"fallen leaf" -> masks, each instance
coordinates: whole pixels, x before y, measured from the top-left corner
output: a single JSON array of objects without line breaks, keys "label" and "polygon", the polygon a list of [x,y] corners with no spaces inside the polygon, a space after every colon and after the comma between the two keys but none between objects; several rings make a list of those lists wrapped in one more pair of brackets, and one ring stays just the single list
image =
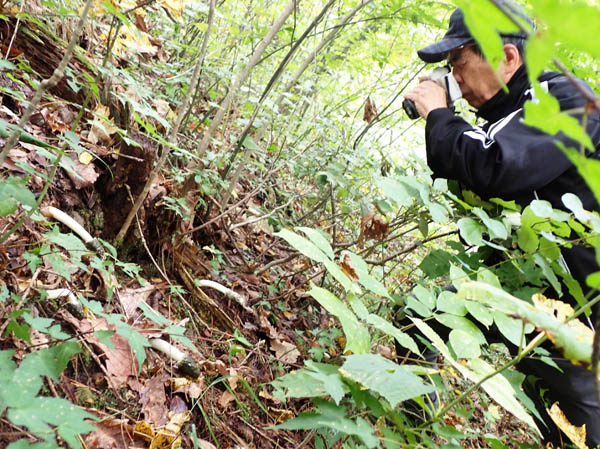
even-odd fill
[{"label": "fallen leaf", "polygon": [[144,415],[145,421],[155,427],[161,426],[167,424],[167,415],[168,411],[167,404],[167,398],[165,393],[164,384],[167,378],[163,373],[150,379],[146,382],[145,386],[140,395],[140,403],[142,407],[141,411]]},{"label": "fallen leaf", "polygon": [[92,123],[92,127],[89,132],[87,139],[94,144],[98,143],[99,141],[106,142],[110,141],[112,134],[116,133],[118,129],[110,118],[110,112],[108,107],[101,104],[98,104],[93,113],[94,115],[94,119]]},{"label": "fallen leaf", "polygon": [[147,441],[151,441],[154,438],[155,434],[154,430],[150,424],[145,421],[139,421],[136,423],[135,430],[136,434]]},{"label": "fallen leaf", "polygon": [[234,396],[228,391],[224,391],[221,395],[219,400],[218,402],[221,407],[225,409],[229,404],[235,400]]},{"label": "fallen leaf", "polygon": [[181,446],[181,440],[179,436],[182,427],[190,418],[190,413],[187,411],[182,413],[169,413],[170,418],[168,424],[163,429],[159,430],[150,445],[150,449],[174,449]]},{"label": "fallen leaf", "polygon": [[120,291],[118,296],[125,313],[125,316],[128,318],[132,317],[139,304],[142,302],[146,302],[150,296],[156,289],[154,285],[150,285],[146,287],[136,288],[126,288]]},{"label": "fallen leaf", "polygon": [[190,0],[159,0],[158,3],[169,12],[176,18],[181,19],[184,8],[190,3]]},{"label": "fallen leaf", "polygon": [[128,449],[133,446],[141,447],[145,446],[144,442],[140,435],[135,432],[133,426],[129,424],[127,419],[108,418],[100,421],[95,425],[95,430],[88,434],[84,440],[86,449]]},{"label": "fallen leaf", "polygon": [[82,163],[79,158],[72,157],[72,164],[74,172],[70,170],[66,171],[74,186],[78,190],[85,188],[90,187],[94,185],[99,176],[94,165],[88,163],[87,165]]},{"label": "fallen leaf", "polygon": [[94,335],[94,331],[107,330],[116,331],[115,326],[109,325],[105,318],[92,317],[88,319],[80,320],[69,313],[62,311],[60,313],[62,318],[71,324],[78,330],[86,341],[102,351],[105,355],[104,360],[106,371],[109,377],[108,380],[112,387],[118,389],[123,387],[127,384],[129,376],[134,376],[137,372],[136,368],[137,364],[134,358],[133,353],[127,339],[115,333],[110,338],[115,349],[111,349]]},{"label": "fallen leaf", "polygon": [[271,349],[275,351],[277,359],[284,363],[290,364],[295,363],[300,356],[300,353],[294,344],[288,342],[276,340],[271,340]]},{"label": "fallen leaf", "polygon": [[94,158],[92,154],[86,151],[84,151],[79,155],[78,159],[80,163],[84,165],[88,165]]},{"label": "fallen leaf", "polygon": [[586,442],[586,426],[584,423],[581,427],[577,427],[570,423],[557,403],[554,403],[548,411],[550,416],[554,422],[567,437],[580,449],[588,449]]}]

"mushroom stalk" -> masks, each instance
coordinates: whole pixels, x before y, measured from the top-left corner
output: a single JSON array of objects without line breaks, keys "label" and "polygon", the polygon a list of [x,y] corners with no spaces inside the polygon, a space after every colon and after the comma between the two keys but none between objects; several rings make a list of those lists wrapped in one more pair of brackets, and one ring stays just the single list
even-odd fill
[{"label": "mushroom stalk", "polygon": [[155,349],[163,353],[172,359],[176,364],[175,368],[179,373],[192,378],[197,378],[200,374],[199,368],[191,357],[192,356],[187,355],[163,339],[155,338],[149,341],[151,346]]},{"label": "mushroom stalk", "polygon": [[47,298],[53,300],[65,297],[67,298],[67,302],[66,306],[69,311],[75,316],[80,319],[84,319],[85,315],[83,307],[81,303],[72,291],[66,288],[60,288],[56,289],[46,290]]},{"label": "mushroom stalk", "polygon": [[40,209],[40,213],[47,218],[53,218],[68,227],[82,239],[87,248],[102,254],[103,250],[102,246],[98,240],[90,235],[89,232],[68,214],[52,206],[47,206]]}]

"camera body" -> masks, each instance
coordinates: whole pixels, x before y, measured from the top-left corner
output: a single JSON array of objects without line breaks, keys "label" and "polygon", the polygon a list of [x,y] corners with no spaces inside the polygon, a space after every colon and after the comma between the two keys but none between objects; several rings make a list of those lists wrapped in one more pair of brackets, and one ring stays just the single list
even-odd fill
[{"label": "camera body", "polygon": [[[426,78],[435,82],[446,90],[448,107],[452,108],[455,101],[461,98],[462,94],[459,85],[448,67],[438,67],[431,72]],[[406,99],[402,105],[408,117],[413,120],[419,118],[419,114],[413,101]]]}]

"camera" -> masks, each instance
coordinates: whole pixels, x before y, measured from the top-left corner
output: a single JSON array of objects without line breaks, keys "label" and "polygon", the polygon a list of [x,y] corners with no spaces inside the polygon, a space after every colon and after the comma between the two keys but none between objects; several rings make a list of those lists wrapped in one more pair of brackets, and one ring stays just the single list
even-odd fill
[{"label": "camera", "polygon": [[[432,80],[445,89],[447,96],[448,107],[452,108],[455,101],[462,97],[462,93],[458,84],[448,67],[438,67],[431,72],[427,77],[427,79]],[[408,117],[413,120],[419,118],[419,114],[413,101],[406,99],[402,102],[402,106]]]}]

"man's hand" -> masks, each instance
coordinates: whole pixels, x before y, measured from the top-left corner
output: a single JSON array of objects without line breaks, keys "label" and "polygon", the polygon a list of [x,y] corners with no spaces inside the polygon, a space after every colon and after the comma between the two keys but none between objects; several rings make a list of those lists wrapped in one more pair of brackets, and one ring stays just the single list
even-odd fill
[{"label": "man's hand", "polygon": [[440,108],[447,108],[446,91],[439,85],[433,81],[426,79],[422,79],[419,85],[410,91],[404,96],[405,98],[413,101],[419,114],[426,119],[428,115],[432,110]]}]

